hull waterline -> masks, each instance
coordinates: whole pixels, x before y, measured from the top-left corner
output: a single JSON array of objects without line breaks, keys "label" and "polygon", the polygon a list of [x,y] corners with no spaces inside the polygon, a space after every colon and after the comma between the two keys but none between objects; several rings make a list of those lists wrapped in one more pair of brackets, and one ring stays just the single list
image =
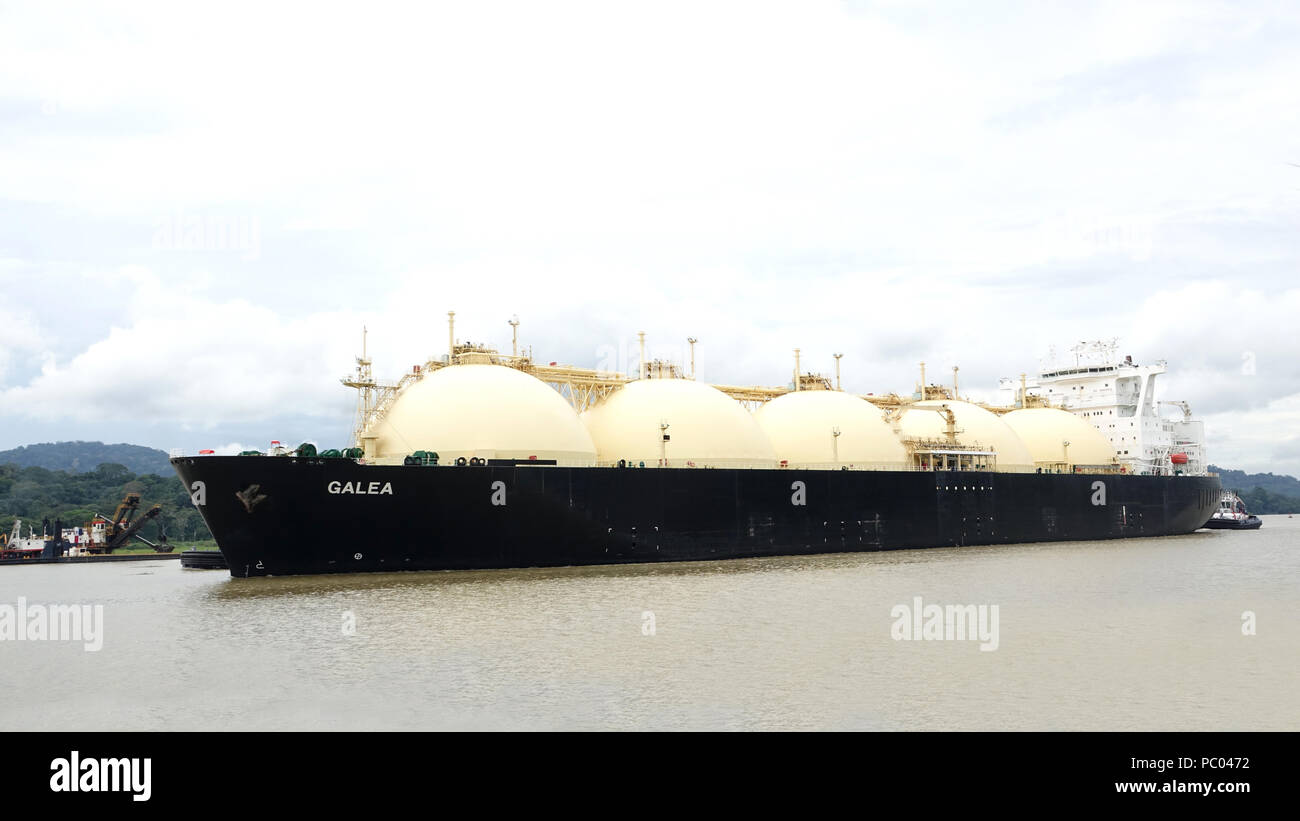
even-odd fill
[{"label": "hull waterline", "polygon": [[720,559],[1046,541],[1087,540],[1184,534],[1204,526],[1219,502],[1218,477],[814,470],[373,466],[342,459],[206,456],[171,460],[224,554],[232,576],[569,566]]}]

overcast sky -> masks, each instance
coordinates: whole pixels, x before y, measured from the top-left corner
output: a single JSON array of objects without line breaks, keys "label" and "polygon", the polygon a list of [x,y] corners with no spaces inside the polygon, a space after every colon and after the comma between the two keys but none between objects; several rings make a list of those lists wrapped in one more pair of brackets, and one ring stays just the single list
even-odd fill
[{"label": "overcast sky", "polygon": [[911,391],[921,359],[944,381],[958,364],[963,390],[993,399],[998,377],[1034,371],[1050,346],[1115,336],[1136,361],[1169,360],[1162,398],[1188,400],[1207,424],[1211,461],[1227,467],[1300,474],[1300,280],[1300,7],[1285,3],[1049,3],[753,2],[354,4],[345,8],[230,2],[79,5],[39,2],[0,4],[0,447],[79,438],[187,449],[315,440],[325,447],[347,444],[356,396],[341,385],[367,324],[378,375],[389,379],[446,348],[446,311],[456,309],[458,337],[509,348],[511,314],[540,361],[635,368],[635,332],[646,330],[652,350],[680,360],[692,334],[702,380],[779,385],[789,381],[795,346],[807,367],[829,373],[842,351],[845,388],[858,392]]}]

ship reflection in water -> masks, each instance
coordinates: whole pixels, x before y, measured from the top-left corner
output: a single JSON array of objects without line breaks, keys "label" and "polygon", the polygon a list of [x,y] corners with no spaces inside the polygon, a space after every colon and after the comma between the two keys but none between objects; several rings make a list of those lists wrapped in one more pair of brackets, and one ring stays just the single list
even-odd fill
[{"label": "ship reflection in water", "polygon": [[[1291,547],[1300,532],[1298,520],[1271,516],[1261,532],[1220,531],[1161,538],[670,564],[524,570],[232,579],[223,572],[182,571],[173,564],[23,567],[4,572],[5,601],[104,604],[104,649],[92,654],[69,642],[17,642],[4,647],[3,684],[41,695],[0,705],[0,729],[552,729],[1300,729],[1300,624],[1300,554]],[[997,607],[996,650],[941,628],[899,631],[897,612],[918,605]]]}]

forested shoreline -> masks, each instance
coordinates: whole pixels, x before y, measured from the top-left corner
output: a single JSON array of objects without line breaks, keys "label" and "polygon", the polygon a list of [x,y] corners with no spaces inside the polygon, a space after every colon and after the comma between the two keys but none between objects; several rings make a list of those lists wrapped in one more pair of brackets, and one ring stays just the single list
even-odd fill
[{"label": "forested shoreline", "polygon": [[169,541],[178,543],[208,540],[212,537],[177,476],[165,477],[150,473],[137,474],[120,464],[104,463],[89,471],[75,472],[6,464],[0,465],[0,532],[9,533],[16,517],[29,524],[39,532],[43,520],[61,520],[64,527],[82,526],[98,514],[111,516],[128,491],[141,494],[141,513],[156,504],[162,504],[160,522],[150,522],[140,533],[150,541],[157,541],[161,525]]}]

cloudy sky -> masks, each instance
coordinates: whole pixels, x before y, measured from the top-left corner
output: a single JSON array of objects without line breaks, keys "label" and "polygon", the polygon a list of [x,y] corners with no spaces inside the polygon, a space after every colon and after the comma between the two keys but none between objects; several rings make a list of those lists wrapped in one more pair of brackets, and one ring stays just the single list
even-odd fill
[{"label": "cloudy sky", "polygon": [[1300,12],[1292,3],[1138,3],[671,2],[355,4],[345,7],[229,2],[80,5],[40,2],[0,4],[0,446],[79,438],[193,449],[284,440],[346,445],[356,397],[341,385],[367,324],[378,376],[392,378],[446,347],[445,311],[456,310],[458,337],[509,347],[511,314],[540,361],[634,367],[636,330],[646,330],[652,351],[676,359],[695,335],[700,378],[723,383],[787,383],[796,346],[808,367],[830,373],[839,351],[848,390],[911,391],[920,359],[940,375],[959,364],[963,388],[991,399],[999,377],[1034,371],[1050,347],[1115,336],[1137,361],[1169,360],[1163,398],[1189,400],[1208,426],[1211,460],[1227,467],[1300,474],[1300,278]]}]

